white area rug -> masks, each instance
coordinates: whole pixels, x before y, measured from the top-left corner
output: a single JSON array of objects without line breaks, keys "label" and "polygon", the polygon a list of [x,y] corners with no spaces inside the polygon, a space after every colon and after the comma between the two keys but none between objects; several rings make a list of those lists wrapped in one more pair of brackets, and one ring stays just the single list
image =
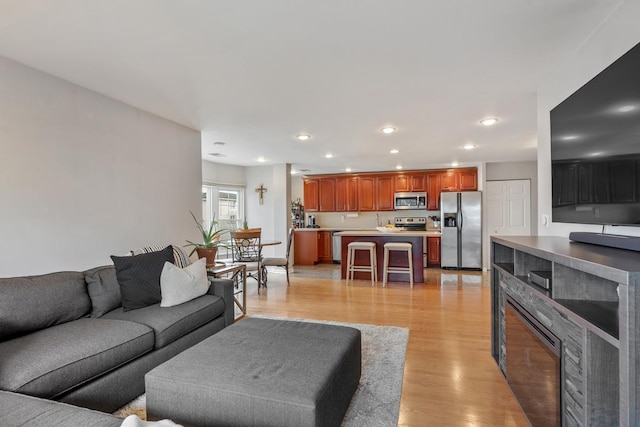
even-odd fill
[{"label": "white area rug", "polygon": [[[362,337],[362,370],[360,382],[342,424],[343,427],[386,427],[397,426],[398,420],[406,351],[409,334],[408,328],[351,323],[305,319],[289,318],[292,320],[348,326],[359,329]],[[142,395],[119,410],[114,414],[123,417],[133,413],[145,419],[145,396]],[[286,318],[255,315],[253,317],[278,319]]]}]

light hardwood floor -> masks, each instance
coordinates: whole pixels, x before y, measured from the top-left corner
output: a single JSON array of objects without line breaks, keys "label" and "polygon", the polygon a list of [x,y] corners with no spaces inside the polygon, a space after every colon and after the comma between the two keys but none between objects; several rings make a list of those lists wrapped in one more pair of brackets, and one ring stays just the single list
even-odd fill
[{"label": "light hardwood floor", "polygon": [[270,271],[268,289],[258,294],[256,282],[250,278],[248,284],[248,315],[259,314],[297,318],[308,318],[406,327],[410,328],[398,426],[528,426],[527,421],[490,354],[490,290],[488,273],[470,272],[461,273],[437,269],[427,269],[426,284],[416,284],[413,290],[403,284],[390,284],[387,288],[373,287],[366,281],[356,281],[353,285],[345,286],[344,281],[331,278],[336,273],[329,265],[315,270],[328,279],[299,277],[300,272],[291,276],[291,286],[287,288],[284,274]]}]

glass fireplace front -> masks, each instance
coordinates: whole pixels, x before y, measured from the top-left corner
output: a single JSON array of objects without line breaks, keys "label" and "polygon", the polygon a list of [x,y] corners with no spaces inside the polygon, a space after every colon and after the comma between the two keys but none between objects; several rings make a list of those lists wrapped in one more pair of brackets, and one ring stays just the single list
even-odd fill
[{"label": "glass fireplace front", "polygon": [[561,341],[539,322],[519,304],[507,295],[505,303],[506,337],[506,373],[508,383],[522,408],[533,427],[561,426],[561,357]]}]

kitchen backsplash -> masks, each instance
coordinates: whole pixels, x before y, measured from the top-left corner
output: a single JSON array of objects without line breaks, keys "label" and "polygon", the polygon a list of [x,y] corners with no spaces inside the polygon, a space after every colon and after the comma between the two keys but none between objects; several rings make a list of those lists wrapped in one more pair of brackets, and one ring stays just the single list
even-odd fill
[{"label": "kitchen backsplash", "polygon": [[316,219],[316,224],[321,227],[326,228],[374,228],[378,226],[383,226],[389,223],[393,224],[396,217],[427,217],[427,229],[440,229],[434,226],[431,216],[440,217],[440,211],[410,210],[405,211],[363,212],[345,212],[341,213],[327,212],[321,212],[307,213],[307,215],[314,215]]}]

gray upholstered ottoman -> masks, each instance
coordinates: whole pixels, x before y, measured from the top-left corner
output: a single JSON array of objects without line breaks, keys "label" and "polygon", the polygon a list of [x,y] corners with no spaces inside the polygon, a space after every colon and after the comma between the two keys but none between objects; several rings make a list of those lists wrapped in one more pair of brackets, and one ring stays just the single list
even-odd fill
[{"label": "gray upholstered ottoman", "polygon": [[214,335],[152,370],[146,376],[147,412],[149,419],[168,418],[185,425],[206,426],[339,426],[359,382],[361,371],[361,339],[359,330],[346,327],[293,321],[247,318]]}]

